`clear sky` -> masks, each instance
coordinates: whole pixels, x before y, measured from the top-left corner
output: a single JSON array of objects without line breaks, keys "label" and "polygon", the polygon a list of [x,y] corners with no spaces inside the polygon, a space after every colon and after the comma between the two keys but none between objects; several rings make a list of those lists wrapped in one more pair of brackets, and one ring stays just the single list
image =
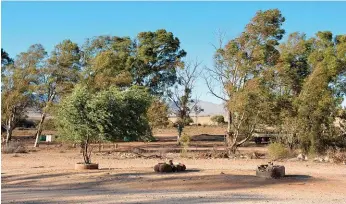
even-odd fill
[{"label": "clear sky", "polygon": [[[230,39],[240,34],[244,27],[255,14],[257,10],[262,10],[276,8],[280,9],[287,20],[283,26],[287,33],[298,31],[306,33],[308,37],[313,36],[318,31],[330,30],[335,34],[346,34],[346,2],[2,2],[2,34],[1,45],[12,57],[27,49],[31,44],[40,43],[50,52],[55,45],[65,39],[69,39],[80,44],[87,38],[100,35],[110,35],[135,37],[141,31],[154,31],[162,28],[171,32],[180,39],[182,48],[188,52],[187,59],[198,59],[202,62],[202,66],[212,66],[212,58],[214,51],[212,45],[217,43],[216,32],[220,29],[226,33],[226,39]],[[209,94],[203,80],[199,79],[196,90],[201,100],[220,103],[221,101]]]}]

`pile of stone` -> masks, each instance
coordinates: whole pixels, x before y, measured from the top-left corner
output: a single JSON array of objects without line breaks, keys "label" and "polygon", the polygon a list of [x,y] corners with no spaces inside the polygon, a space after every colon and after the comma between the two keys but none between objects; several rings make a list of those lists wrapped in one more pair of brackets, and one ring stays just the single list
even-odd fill
[{"label": "pile of stone", "polygon": [[157,172],[163,173],[164,172],[179,172],[184,171],[186,170],[186,166],[183,164],[179,163],[175,165],[174,165],[172,160],[170,160],[169,163],[158,163],[158,164],[154,166],[154,171]]},{"label": "pile of stone", "polygon": [[259,165],[257,168],[256,172],[256,176],[266,178],[280,178],[285,176],[285,167],[283,166],[278,165],[274,165],[272,164],[274,163],[270,162],[266,165]]},{"label": "pile of stone", "polygon": [[199,153],[197,156],[198,158],[203,159],[209,159],[224,158],[229,158],[227,154],[228,153],[222,152],[202,152],[204,153]]}]

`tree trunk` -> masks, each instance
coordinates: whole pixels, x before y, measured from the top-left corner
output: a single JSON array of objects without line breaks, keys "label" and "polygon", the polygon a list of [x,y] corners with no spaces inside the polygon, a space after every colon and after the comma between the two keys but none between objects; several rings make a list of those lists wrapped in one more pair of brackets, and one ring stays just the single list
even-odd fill
[{"label": "tree trunk", "polygon": [[38,128],[36,134],[36,138],[35,142],[34,147],[39,147],[39,144],[40,136],[42,132],[43,127],[43,123],[45,119],[46,115],[46,113],[44,113],[41,115],[41,119],[38,125]]},{"label": "tree trunk", "polygon": [[12,113],[7,122],[6,137],[6,143],[7,145],[12,138],[12,134],[13,130],[15,127],[15,122],[14,124],[15,119],[15,115]]},{"label": "tree trunk", "polygon": [[10,140],[11,140],[12,136],[13,127],[12,118],[11,116],[8,120],[8,122],[6,130],[6,145],[8,145]]},{"label": "tree trunk", "polygon": [[231,132],[228,132],[226,135],[226,151],[228,156],[230,156],[234,154],[235,154],[237,147],[234,136]]},{"label": "tree trunk", "polygon": [[89,136],[87,136],[87,137],[83,145],[82,144],[83,148],[82,146],[83,150],[83,156],[85,164],[89,164],[91,163],[90,156],[88,154],[89,138]]},{"label": "tree trunk", "polygon": [[227,123],[228,127],[227,125],[227,129],[228,135],[231,131],[232,117],[231,113],[229,110],[227,113],[228,120]]}]

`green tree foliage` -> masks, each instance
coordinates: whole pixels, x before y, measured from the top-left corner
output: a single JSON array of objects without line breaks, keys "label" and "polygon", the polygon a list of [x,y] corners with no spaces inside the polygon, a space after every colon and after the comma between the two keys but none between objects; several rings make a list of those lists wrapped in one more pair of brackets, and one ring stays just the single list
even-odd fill
[{"label": "green tree foliage", "polygon": [[48,112],[57,98],[61,97],[65,94],[69,93],[76,83],[80,81],[80,50],[77,44],[69,40],[65,40],[57,45],[56,45],[50,56],[46,59],[44,66],[37,69],[37,75],[38,77],[36,89],[35,91],[37,95],[37,102],[38,106],[41,111],[41,118],[37,128],[35,146],[36,148],[39,144],[39,138],[41,134],[43,129],[43,125]]},{"label": "green tree foliage", "polygon": [[41,45],[34,45],[29,48],[27,52],[20,53],[15,59],[14,63],[6,64],[4,70],[2,70],[1,98],[1,121],[5,126],[7,131],[6,142],[7,144],[11,139],[13,130],[16,126],[19,121],[25,116],[26,108],[30,107],[33,103],[34,83],[36,80],[36,72],[37,68],[41,66],[43,59],[45,55],[45,51]]},{"label": "green tree foliage", "polygon": [[225,122],[224,116],[222,115],[216,115],[211,117],[211,121],[219,125],[226,123]]},{"label": "green tree foliage", "polygon": [[149,108],[147,113],[149,122],[151,127],[160,127],[158,128],[166,127],[169,123],[168,117],[169,111],[168,105],[164,102],[157,98],[153,100]]},{"label": "green tree foliage", "polygon": [[74,90],[71,95],[65,97],[60,103],[56,112],[56,119],[60,136],[65,140],[81,143],[83,150],[84,163],[90,163],[90,151],[89,144],[95,142],[106,140],[111,141],[122,140],[126,137],[132,140],[144,140],[152,137],[151,131],[146,114],[148,108],[151,102],[151,97],[146,90],[142,88],[134,87],[121,92],[118,88],[114,87],[97,92],[91,92],[86,86],[77,86]]},{"label": "green tree foliage", "polygon": [[1,50],[1,65],[2,69],[6,67],[6,65],[12,64],[13,63],[13,59],[9,57],[9,55],[2,47]]},{"label": "green tree foliage", "polygon": [[182,58],[186,56],[186,52],[180,48],[180,42],[178,38],[174,36],[171,32],[162,29],[154,32],[143,32],[139,33],[136,40],[132,40],[128,37],[104,36],[100,36],[87,41],[84,46],[84,64],[87,76],[86,83],[97,88],[102,88],[111,85],[116,85],[126,87],[133,85],[145,86],[150,88],[151,93],[158,94],[162,94],[165,90],[176,82],[176,69],[181,63]]},{"label": "green tree foliage", "polygon": [[[228,109],[228,133],[227,140],[228,148],[228,153],[234,152],[236,148],[249,139],[257,124],[263,118],[267,118],[262,114],[267,114],[262,107],[268,107],[272,98],[268,92],[272,85],[268,79],[273,75],[273,67],[278,61],[280,54],[277,47],[285,32],[281,27],[282,23],[286,20],[276,8],[271,10],[261,11],[257,12],[240,36],[228,42],[224,48],[221,44],[214,56],[215,65],[212,69],[208,69],[210,78],[206,78],[207,85],[211,93],[226,102]],[[220,82],[219,86],[223,87],[223,93],[219,94],[213,90],[212,82]],[[245,139],[238,141],[240,134],[246,135]]]},{"label": "green tree foliage", "polygon": [[290,147],[290,149],[294,149],[298,143],[298,135],[299,124],[297,119],[298,107],[294,102],[299,95],[306,79],[310,74],[312,70],[310,65],[307,61],[312,49],[312,45],[310,40],[306,40],[305,34],[301,34],[296,32],[291,34],[290,34],[286,42],[281,43],[279,47],[280,53],[280,57],[277,64],[275,65],[273,73],[270,78],[266,78],[271,82],[271,89],[272,93],[275,97],[274,98],[272,113],[272,121],[271,125],[276,126],[278,131],[282,133],[281,142]]},{"label": "green tree foliage", "polygon": [[337,41],[333,43],[333,36],[331,32],[317,32],[316,38],[312,38],[312,45],[314,49],[310,55],[308,60],[312,67],[312,72],[307,79],[296,102],[299,106],[298,111],[298,117],[300,125],[299,138],[302,149],[309,152],[320,153],[324,151],[327,145],[326,143],[330,137],[334,134],[335,129],[333,123],[335,119],[337,108],[341,103],[342,99],[337,95],[334,83],[339,76],[344,74],[346,70],[345,56],[346,54],[346,36],[339,36]]}]

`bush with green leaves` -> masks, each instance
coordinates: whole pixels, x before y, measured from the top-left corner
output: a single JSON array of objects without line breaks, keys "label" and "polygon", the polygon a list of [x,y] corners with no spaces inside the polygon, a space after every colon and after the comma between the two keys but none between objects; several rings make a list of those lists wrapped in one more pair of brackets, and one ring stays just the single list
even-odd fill
[{"label": "bush with green leaves", "polygon": [[281,159],[285,158],[289,156],[289,152],[285,146],[283,144],[279,143],[271,143],[268,147],[268,152],[271,159]]},{"label": "bush with green leaves", "polygon": [[211,121],[219,125],[220,125],[225,123],[224,116],[220,115],[216,115],[211,117]]},{"label": "bush with green leaves", "polygon": [[157,98],[153,100],[149,108],[147,113],[150,125],[153,128],[163,128],[168,126],[169,122],[168,116],[169,114],[169,110],[168,106],[165,102],[160,100]]},{"label": "bush with green leaves", "polygon": [[179,140],[182,148],[181,152],[181,156],[184,157],[188,156],[187,155],[187,151],[189,146],[190,140],[190,136],[185,133],[183,133]]},{"label": "bush with green leaves", "polygon": [[124,140],[125,137],[134,140],[143,140],[153,138],[146,114],[151,101],[151,97],[147,90],[136,86],[122,91],[115,87],[110,87],[106,90],[102,90],[96,93],[91,91],[86,86],[77,86],[70,95],[62,100],[56,112],[56,118],[59,134],[62,140],[67,141],[71,141],[75,143],[80,143],[83,150],[84,163],[91,163],[90,157],[91,151],[88,144],[105,140],[109,141]]}]

